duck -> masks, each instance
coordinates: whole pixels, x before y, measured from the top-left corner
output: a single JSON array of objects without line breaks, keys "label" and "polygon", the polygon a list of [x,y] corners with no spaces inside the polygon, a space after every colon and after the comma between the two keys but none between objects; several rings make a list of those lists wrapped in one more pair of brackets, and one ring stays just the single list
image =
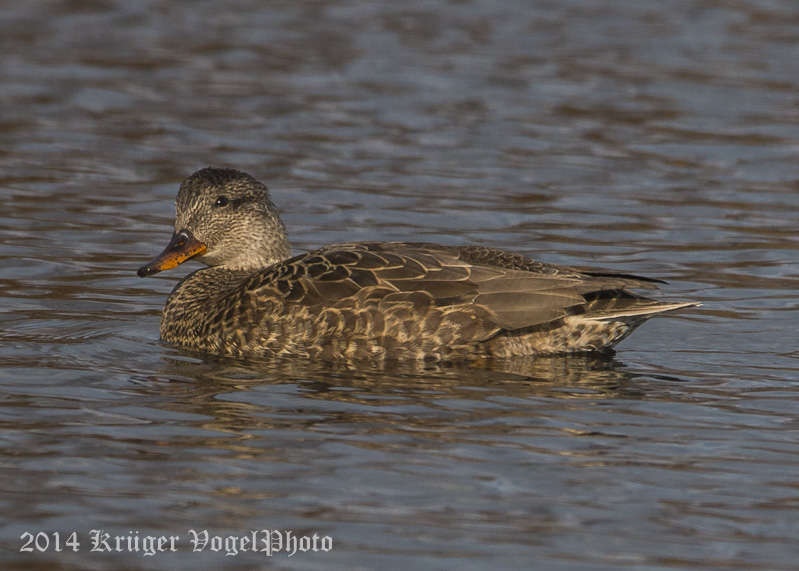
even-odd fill
[{"label": "duck", "polygon": [[345,242],[293,256],[286,230],[266,186],[248,174],[234,169],[207,167],[184,179],[176,196],[174,233],[165,249],[137,272],[140,277],[151,276],[193,259],[205,265],[179,281],[165,303],[160,324],[161,342],[194,351],[237,357],[394,360],[432,360],[449,361],[610,351],[650,317],[698,305],[691,302],[658,302],[630,290],[658,288],[660,280],[621,273],[577,269],[540,262],[523,255],[485,246],[457,246],[418,242]]}]

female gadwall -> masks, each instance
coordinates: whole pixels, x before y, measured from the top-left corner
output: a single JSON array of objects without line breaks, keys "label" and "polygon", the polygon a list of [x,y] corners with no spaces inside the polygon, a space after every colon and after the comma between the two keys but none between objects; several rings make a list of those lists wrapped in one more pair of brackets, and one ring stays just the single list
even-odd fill
[{"label": "female gadwall", "polygon": [[202,351],[233,355],[272,356],[307,356],[321,358],[460,359],[609,350],[643,322],[656,314],[696,305],[692,303],[663,303],[632,293],[627,288],[656,288],[657,280],[628,275],[579,270],[540,263],[523,256],[492,248],[396,242],[365,242],[337,244],[292,257],[286,233],[266,187],[248,174],[231,169],[207,168],[196,172],[181,184],[177,197],[175,231],[166,250],[137,272],[143,278],[193,259],[208,265],[179,281],[166,302],[159,331],[164,342]]}]

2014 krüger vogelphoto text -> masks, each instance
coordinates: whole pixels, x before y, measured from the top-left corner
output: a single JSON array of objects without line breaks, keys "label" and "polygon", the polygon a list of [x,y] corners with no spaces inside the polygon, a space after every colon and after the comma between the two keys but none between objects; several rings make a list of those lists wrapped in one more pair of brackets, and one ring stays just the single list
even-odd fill
[{"label": "2014 kr\u00fcger vogelphoto text", "polygon": [[333,540],[330,536],[308,535],[298,535],[290,530],[254,530],[237,534],[220,534],[204,530],[189,529],[185,534],[159,535],[142,533],[138,530],[130,531],[126,534],[118,534],[101,529],[94,529],[85,534],[75,532],[25,532],[20,537],[22,542],[20,553],[37,553],[71,551],[76,552],[86,549],[94,553],[137,553],[143,556],[155,556],[160,553],[178,552],[184,550],[196,553],[207,552],[233,556],[245,553],[258,553],[268,557],[282,553],[289,557],[302,553],[327,552],[333,549]]}]

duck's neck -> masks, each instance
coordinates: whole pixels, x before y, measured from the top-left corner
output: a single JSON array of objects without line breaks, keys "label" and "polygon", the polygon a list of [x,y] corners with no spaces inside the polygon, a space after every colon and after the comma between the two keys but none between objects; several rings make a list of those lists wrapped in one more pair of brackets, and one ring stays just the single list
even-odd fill
[{"label": "duck's neck", "polygon": [[176,284],[167,301],[167,305],[174,301],[184,306],[197,304],[200,309],[206,304],[230,295],[231,290],[235,289],[243,281],[252,274],[253,270],[236,269],[225,266],[217,266],[213,267],[205,267],[195,271],[182,279]]},{"label": "duck's neck", "polygon": [[[284,233],[276,231],[272,234],[263,233],[257,236],[248,238],[247,247],[237,247],[241,244],[234,244],[217,248],[214,253],[202,256],[199,260],[208,265],[218,269],[224,269],[234,272],[246,272],[253,273],[262,270],[291,257],[290,244]],[[224,257],[219,252],[225,252]]]},{"label": "duck's neck", "polygon": [[250,238],[250,246],[243,250],[242,256],[235,260],[226,260],[225,265],[232,269],[243,270],[254,272],[266,268],[291,257],[291,247],[286,232],[285,225],[276,215],[268,221],[266,230]]}]

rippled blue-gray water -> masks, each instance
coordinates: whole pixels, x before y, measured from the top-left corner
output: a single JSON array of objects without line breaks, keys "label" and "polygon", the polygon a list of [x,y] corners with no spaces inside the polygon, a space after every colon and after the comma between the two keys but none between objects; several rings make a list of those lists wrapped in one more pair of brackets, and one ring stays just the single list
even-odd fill
[{"label": "rippled blue-gray water", "polygon": [[[252,569],[260,566],[290,569],[600,569],[799,569],[799,354],[797,350],[799,161],[799,4],[790,0],[561,1],[474,0],[254,2],[240,1],[0,1],[0,563],[4,569]],[[343,240],[418,240],[501,247],[553,263],[611,269],[668,280],[660,298],[701,302],[703,307],[651,321],[619,346],[614,358],[551,358],[473,367],[398,365],[387,370],[296,361],[249,362],[190,355],[158,343],[160,307],[185,267],[142,281],[134,270],[162,249],[171,234],[174,195],[182,178],[207,165],[237,167],[268,183],[298,251]],[[294,555],[224,549],[262,529],[306,539]],[[119,549],[92,551],[92,529],[121,539]],[[177,537],[175,548],[145,555],[145,537]],[[191,530],[222,542],[194,553]]]}]

